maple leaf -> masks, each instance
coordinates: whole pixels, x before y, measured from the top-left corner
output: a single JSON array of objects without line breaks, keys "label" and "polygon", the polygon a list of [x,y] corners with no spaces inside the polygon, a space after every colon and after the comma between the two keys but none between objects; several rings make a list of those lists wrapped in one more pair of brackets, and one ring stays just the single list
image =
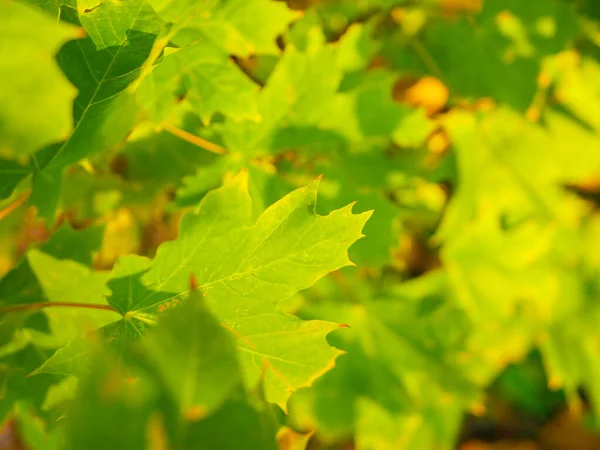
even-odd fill
[{"label": "maple leaf", "polygon": [[[256,222],[252,223],[252,202],[247,189],[248,177],[245,171],[222,187],[207,194],[195,212],[183,216],[178,239],[161,245],[154,260],[136,257],[124,257],[114,270],[108,285],[113,292],[107,301],[125,317],[111,328],[110,336],[133,336],[142,334],[157,321],[156,315],[179,305],[188,293],[189,273],[194,274],[200,291],[219,320],[235,337],[247,384],[253,386],[263,375],[267,399],[283,406],[289,394],[298,387],[308,385],[320,374],[329,369],[339,352],[326,343],[325,336],[339,325],[330,322],[316,321],[306,322],[280,311],[276,303],[310,286],[325,274],[351,263],[347,254],[348,247],[362,236],[361,230],[371,213],[352,214],[352,204],[323,217],[314,213],[318,182],[293,192],[267,209]],[[43,365],[37,373],[71,371],[74,352],[85,351],[85,345],[71,344],[59,351]],[[265,363],[268,370],[263,374]]]},{"label": "maple leaf", "polygon": [[186,0],[150,0],[151,4],[161,17],[168,21],[174,21],[179,30],[172,40],[179,45],[186,45],[203,38],[221,48],[224,52],[244,56],[257,53],[278,53],[276,42],[276,37],[283,32],[296,15],[293,11],[289,10],[284,3],[267,0],[212,0],[201,2]]},{"label": "maple leaf", "polygon": [[[4,31],[0,39],[0,79],[3,87],[0,93],[0,147],[11,156],[26,156],[43,146],[60,140],[67,136],[73,127],[73,120],[71,116],[71,104],[76,94],[76,90],[57,66],[54,56],[64,43],[81,36],[81,29],[62,23],[56,23],[45,15],[18,4],[2,0],[0,4],[0,25]],[[31,67],[31,60],[37,60],[35,67]],[[35,109],[30,108],[35,103]]]},{"label": "maple leaf", "polygon": [[159,123],[169,118],[180,99],[185,97],[199,117],[208,123],[216,111],[238,120],[251,118],[256,119],[258,115],[255,98],[259,88],[230,60],[228,56],[210,42],[201,41],[165,56],[162,62],[140,86],[138,95],[141,102],[149,112],[152,119]]}]

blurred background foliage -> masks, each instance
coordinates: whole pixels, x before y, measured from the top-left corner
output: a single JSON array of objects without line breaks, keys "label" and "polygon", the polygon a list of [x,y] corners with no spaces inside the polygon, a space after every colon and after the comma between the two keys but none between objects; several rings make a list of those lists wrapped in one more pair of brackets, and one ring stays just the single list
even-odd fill
[{"label": "blurred background foliage", "polygon": [[[322,174],[318,210],[324,212],[357,201],[355,212],[375,210],[364,231],[366,236],[349,250],[356,265],[334,273],[279,306],[303,318],[328,320],[349,325],[328,335],[329,343],[347,352],[313,386],[293,393],[280,435],[280,448],[339,449],[600,449],[600,215],[600,3],[595,0],[288,0],[289,12],[263,20],[278,21],[279,36],[272,46],[226,48],[260,97],[212,108],[203,89],[191,83],[156,99],[145,84],[140,87],[141,121],[97,145],[86,135],[92,149],[61,166],[58,182],[54,171],[32,169],[28,154],[18,154],[3,140],[0,165],[0,298],[9,305],[43,297],[43,270],[36,269],[31,251],[92,266],[88,287],[123,254],[153,255],[161,243],[176,237],[180,215],[241,168],[249,168],[257,214],[285,194]],[[11,394],[26,398],[41,416],[53,417],[53,397],[73,386],[48,375],[22,378],[73,334],[64,329],[43,341],[29,337],[0,346],[0,414],[12,408]],[[26,0],[29,4],[81,24],[94,41],[79,4]],[[58,53],[59,64],[83,96],[86,85],[69,66],[68,42]],[[52,330],[52,318],[40,313],[28,318],[32,329]],[[151,75],[153,84],[180,64],[174,56]],[[177,33],[173,46],[186,46],[197,30]],[[125,118],[127,105],[116,105]]]}]

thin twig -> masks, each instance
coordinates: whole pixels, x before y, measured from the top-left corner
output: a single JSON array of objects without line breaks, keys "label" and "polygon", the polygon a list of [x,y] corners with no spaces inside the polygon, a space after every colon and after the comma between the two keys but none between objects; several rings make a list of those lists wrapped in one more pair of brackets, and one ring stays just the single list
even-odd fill
[{"label": "thin twig", "polygon": [[176,127],[168,123],[163,125],[163,129],[172,134],[186,141],[203,149],[211,152],[217,154],[226,154],[227,150],[220,146],[204,139],[198,136]]},{"label": "thin twig", "polygon": [[0,314],[30,310],[37,310],[49,307],[66,307],[83,308],[103,310],[118,312],[116,309],[109,305],[90,304],[73,302],[42,302],[38,303],[25,304],[2,307],[0,307]]},{"label": "thin twig", "polygon": [[22,194],[9,205],[0,211],[0,221],[7,217],[9,215],[17,208],[26,201],[29,196],[31,193],[30,189]]},{"label": "thin twig", "polygon": [[429,71],[439,79],[442,80],[444,79],[443,73],[432,56],[431,55],[418,39],[411,37],[407,37],[407,41],[421,61]]}]

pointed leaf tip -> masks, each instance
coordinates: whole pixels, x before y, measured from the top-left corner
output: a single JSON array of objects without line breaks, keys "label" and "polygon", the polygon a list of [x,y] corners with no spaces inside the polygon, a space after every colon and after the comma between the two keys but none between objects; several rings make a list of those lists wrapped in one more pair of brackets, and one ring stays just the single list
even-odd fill
[{"label": "pointed leaf tip", "polygon": [[190,287],[190,291],[197,291],[198,289],[198,283],[196,278],[194,274],[192,272],[190,275],[189,285]]},{"label": "pointed leaf tip", "polygon": [[340,328],[351,328],[350,325],[343,323],[341,323],[337,326]]}]

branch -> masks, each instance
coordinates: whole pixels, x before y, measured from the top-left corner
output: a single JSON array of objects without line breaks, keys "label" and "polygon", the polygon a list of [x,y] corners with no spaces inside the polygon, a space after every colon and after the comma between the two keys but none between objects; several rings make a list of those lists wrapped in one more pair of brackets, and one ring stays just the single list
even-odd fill
[{"label": "branch", "polygon": [[82,308],[112,311],[118,313],[116,309],[109,305],[90,304],[73,302],[41,302],[37,303],[25,304],[2,307],[0,307],[0,315],[13,312],[26,311],[28,310],[33,311],[49,307],[67,307]]}]

